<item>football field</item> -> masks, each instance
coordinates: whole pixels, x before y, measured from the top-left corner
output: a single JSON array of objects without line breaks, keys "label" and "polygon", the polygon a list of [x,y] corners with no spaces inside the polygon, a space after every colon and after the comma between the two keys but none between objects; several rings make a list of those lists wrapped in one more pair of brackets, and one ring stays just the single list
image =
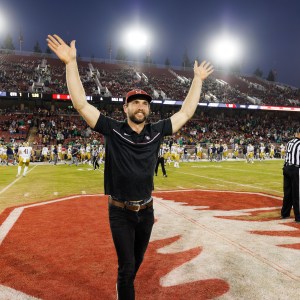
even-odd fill
[{"label": "football field", "polygon": [[[253,164],[248,164],[243,160],[234,161],[212,162],[204,161],[198,162],[180,163],[180,168],[174,168],[172,164],[166,166],[168,177],[164,179],[160,170],[155,178],[155,191],[172,190],[199,189],[241,191],[266,193],[278,196],[282,196],[282,172],[283,160],[279,160],[257,161]],[[77,167],[75,165],[61,164],[55,166],[51,164],[31,164],[28,175],[25,177],[16,178],[17,170],[17,166],[0,166],[0,212],[9,207],[21,204],[25,204],[43,201],[71,195],[90,194],[100,194],[104,192],[103,185],[103,164],[101,165],[100,170],[94,171],[91,165],[86,164],[82,164]]]},{"label": "football field", "polygon": [[[252,165],[239,160],[235,161],[212,162],[208,161],[181,163],[179,168],[167,164],[166,168],[168,177],[163,177],[160,169],[154,180],[154,207],[156,220],[148,250],[135,282],[136,299],[156,300],[217,299],[298,299],[300,288],[300,273],[298,265],[300,246],[300,226],[292,219],[280,220],[280,211],[282,200],[282,160],[255,161]],[[26,177],[16,177],[17,166],[0,166],[0,299],[116,299],[115,284],[117,269],[116,256],[109,229],[107,210],[107,196],[103,195],[103,164],[97,172],[88,165],[71,165],[32,164]]]}]

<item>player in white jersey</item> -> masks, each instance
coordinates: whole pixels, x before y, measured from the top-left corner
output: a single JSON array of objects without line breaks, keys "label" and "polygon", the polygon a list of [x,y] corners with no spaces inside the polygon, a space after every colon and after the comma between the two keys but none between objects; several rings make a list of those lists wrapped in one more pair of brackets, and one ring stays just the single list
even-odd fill
[{"label": "player in white jersey", "polygon": [[280,146],[280,151],[281,159],[284,159],[285,157],[285,147],[282,143]]},{"label": "player in white jersey", "polygon": [[223,146],[223,157],[226,161],[228,158],[228,147],[226,143],[224,143]]},{"label": "player in white jersey", "polygon": [[254,148],[252,144],[249,144],[247,147],[247,152],[246,156],[247,160],[245,160],[249,163],[254,163]]},{"label": "player in white jersey", "polygon": [[270,154],[269,156],[272,160],[275,156],[275,147],[272,143],[270,146]]},{"label": "player in white jersey", "polygon": [[62,144],[58,144],[57,150],[58,156],[58,160],[61,161],[63,160],[62,149]]},{"label": "player in white jersey", "polygon": [[91,158],[91,147],[89,143],[86,145],[85,153],[86,151],[86,153],[85,157],[89,165],[92,165]]},{"label": "player in white jersey", "polygon": [[234,158],[238,159],[239,151],[239,145],[237,143],[234,145],[234,149],[233,156]]},{"label": "player in white jersey", "polygon": [[181,150],[179,146],[175,144],[173,144],[171,148],[171,157],[174,162],[174,167],[179,168],[179,164],[180,158]]},{"label": "player in white jersey", "polygon": [[85,146],[83,145],[81,145],[79,150],[80,156],[80,161],[81,163],[85,163],[86,162],[85,159],[85,154],[86,156],[85,150]]},{"label": "player in white jersey", "polygon": [[261,145],[259,149],[260,151],[259,155],[260,159],[261,160],[265,160],[265,147],[263,143],[261,143]]},{"label": "player in white jersey", "polygon": [[72,160],[72,145],[68,145],[67,154],[67,158],[68,160]]},{"label": "player in white jersey", "polygon": [[26,176],[30,161],[30,160],[32,153],[32,147],[29,146],[28,143],[24,143],[24,145],[20,147],[19,148],[18,153],[19,157],[18,172],[16,176],[17,177],[19,177],[21,174],[22,167],[25,166],[23,172],[23,177],[25,177]]},{"label": "player in white jersey", "polygon": [[48,147],[45,145],[42,149],[42,160],[45,161],[46,161],[48,157],[49,151]]}]

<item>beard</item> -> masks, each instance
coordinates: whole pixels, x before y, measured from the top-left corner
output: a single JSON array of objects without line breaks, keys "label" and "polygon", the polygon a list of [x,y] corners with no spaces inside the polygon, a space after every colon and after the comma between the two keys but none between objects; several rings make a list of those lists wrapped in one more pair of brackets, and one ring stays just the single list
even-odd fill
[{"label": "beard", "polygon": [[[136,124],[140,124],[145,122],[148,116],[145,112],[141,111],[138,111],[134,113],[128,113],[128,117],[132,122]],[[139,113],[142,113],[143,115],[143,117],[139,118],[135,116]]]}]

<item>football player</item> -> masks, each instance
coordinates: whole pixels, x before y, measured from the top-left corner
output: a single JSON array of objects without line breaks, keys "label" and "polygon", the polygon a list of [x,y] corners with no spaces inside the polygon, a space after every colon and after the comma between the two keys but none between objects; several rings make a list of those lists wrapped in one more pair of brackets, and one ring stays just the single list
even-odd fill
[{"label": "football player", "polygon": [[18,153],[19,157],[18,172],[16,176],[17,177],[19,177],[21,174],[22,168],[24,165],[23,176],[24,177],[25,177],[27,173],[32,153],[32,149],[26,141],[21,147],[19,147]]}]

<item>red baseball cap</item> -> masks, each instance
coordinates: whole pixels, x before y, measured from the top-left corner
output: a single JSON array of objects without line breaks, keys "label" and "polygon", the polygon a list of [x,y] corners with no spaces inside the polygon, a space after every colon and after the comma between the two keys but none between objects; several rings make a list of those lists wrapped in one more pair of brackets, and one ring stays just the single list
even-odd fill
[{"label": "red baseball cap", "polygon": [[150,103],[152,101],[152,97],[147,93],[143,90],[139,89],[136,89],[129,91],[126,96],[125,104],[129,103],[129,102],[134,100],[137,99],[144,99],[148,101]]}]

